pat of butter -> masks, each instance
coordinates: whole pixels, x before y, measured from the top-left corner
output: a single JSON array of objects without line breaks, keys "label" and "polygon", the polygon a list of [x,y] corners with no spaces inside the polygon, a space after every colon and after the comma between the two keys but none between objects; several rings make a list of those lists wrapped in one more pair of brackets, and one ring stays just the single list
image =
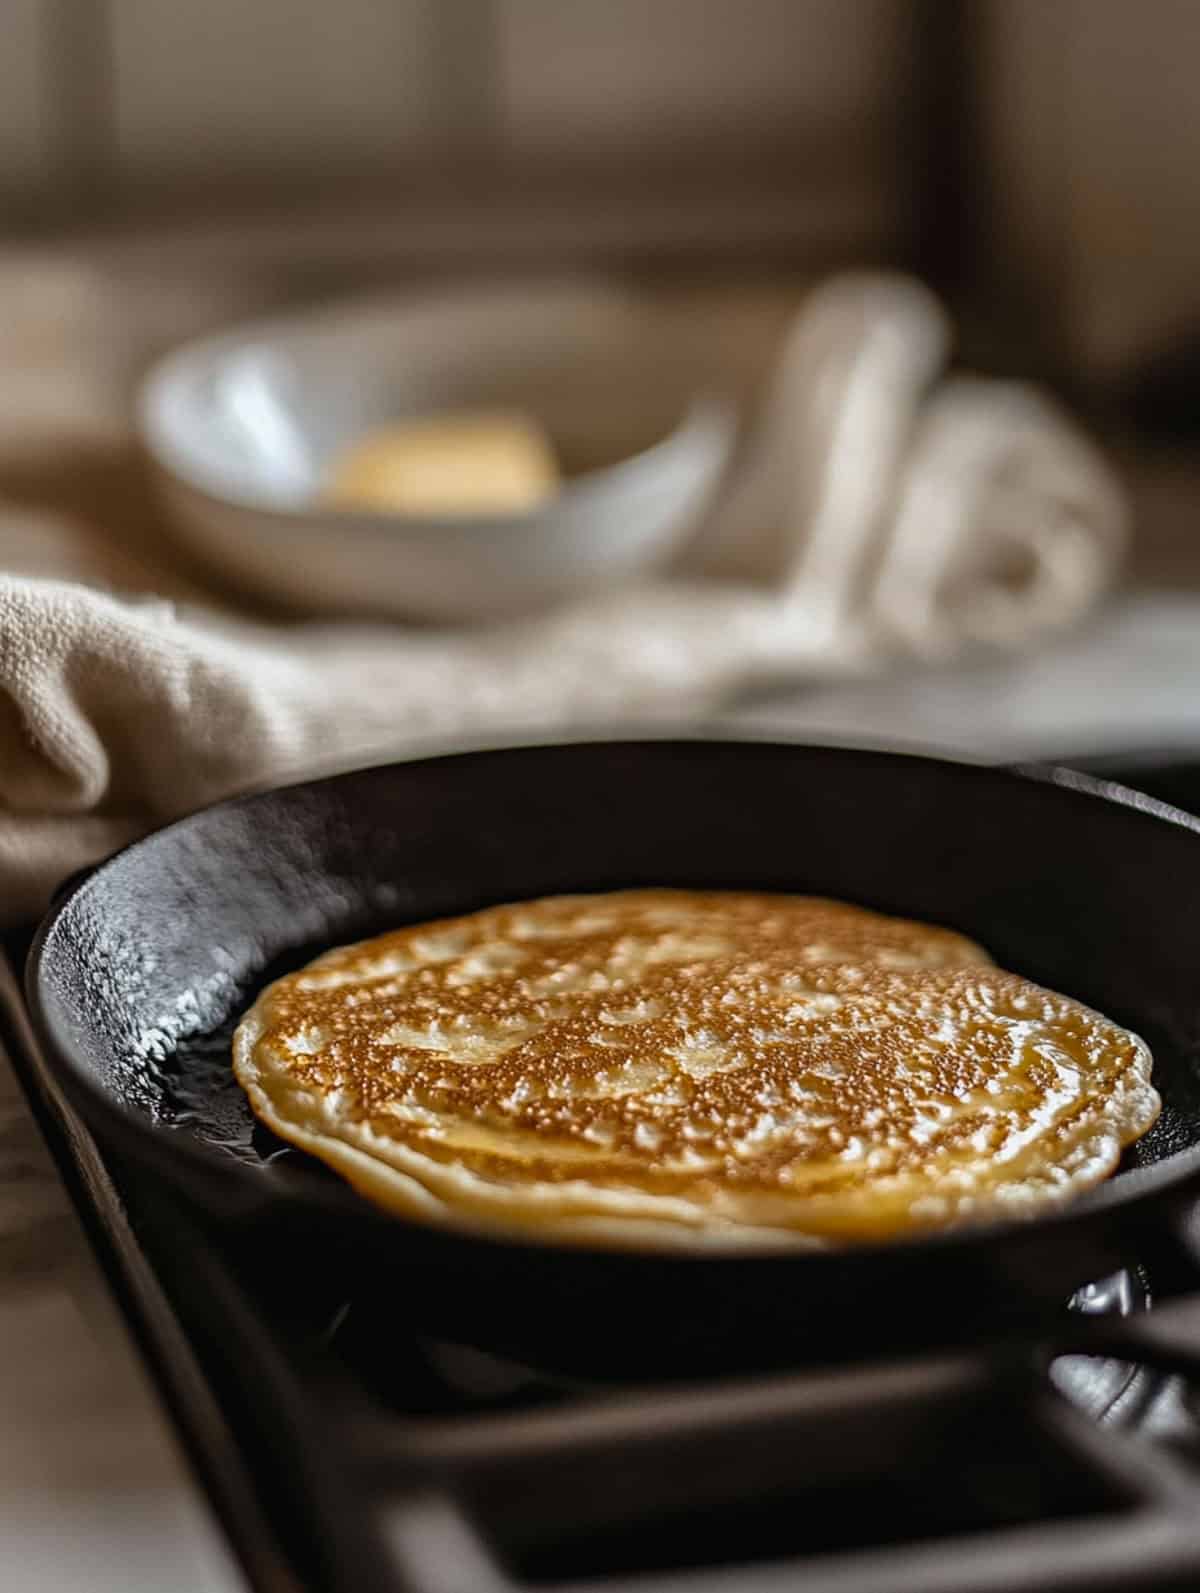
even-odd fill
[{"label": "pat of butter", "polygon": [[548,438],[535,422],[517,413],[441,415],[396,423],[369,434],[335,460],[322,500],[334,505],[402,514],[467,515],[520,512],[536,507],[555,493],[560,479]]}]

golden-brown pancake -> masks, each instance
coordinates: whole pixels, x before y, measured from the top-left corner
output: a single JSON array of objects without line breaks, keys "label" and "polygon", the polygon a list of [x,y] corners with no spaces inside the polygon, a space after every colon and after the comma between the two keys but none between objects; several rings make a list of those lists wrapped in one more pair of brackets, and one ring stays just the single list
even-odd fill
[{"label": "golden-brown pancake", "polygon": [[235,1070],[256,1114],[281,1136],[322,1158],[374,1201],[409,1217],[548,1238],[655,1247],[868,1241],[967,1220],[1035,1212],[1099,1182],[1159,1113],[1148,1050],[1138,1038],[1090,1009],[993,966],[982,948],[955,933],[823,899],[748,893],[641,890],[529,901],[405,929],[331,952],[267,988],[235,1034]]}]

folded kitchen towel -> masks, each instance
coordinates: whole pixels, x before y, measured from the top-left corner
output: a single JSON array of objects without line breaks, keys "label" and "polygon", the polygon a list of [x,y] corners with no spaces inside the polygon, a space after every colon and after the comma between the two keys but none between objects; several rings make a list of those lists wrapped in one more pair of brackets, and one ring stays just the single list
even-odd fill
[{"label": "folded kitchen towel", "polygon": [[1119,563],[1126,514],[1121,493],[1094,449],[1046,398],[1026,387],[959,378],[941,382],[949,341],[944,313],[924,289],[904,277],[859,275],[834,279],[809,298],[787,339],[770,389],[725,490],[710,508],[679,568],[520,623],[451,631],[344,623],[256,621],[184,589],[175,571],[132,561],[100,534],[0,506],[0,916],[10,921],[38,912],[59,879],[158,823],[250,785],[454,738],[700,718],[752,683],[876,670],[902,657],[948,658],[979,644],[1014,647],[1075,620],[1100,596]]}]

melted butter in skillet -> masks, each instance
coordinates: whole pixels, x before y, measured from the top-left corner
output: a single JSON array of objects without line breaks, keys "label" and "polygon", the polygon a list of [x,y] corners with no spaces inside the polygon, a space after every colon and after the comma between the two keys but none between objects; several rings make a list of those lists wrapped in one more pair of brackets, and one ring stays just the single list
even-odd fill
[{"label": "melted butter in skillet", "polygon": [[954,933],[819,899],[735,893],[637,891],[525,903],[398,932],[334,952],[266,990],[237,1033],[236,1068],[256,1112],[280,1134],[324,1157],[373,1198],[404,1212],[631,1244],[861,1240],[964,1219],[1042,1207],[1100,1180],[1158,1112],[1145,1048],[1137,1038],[1081,1005],[993,967],[982,949]]}]

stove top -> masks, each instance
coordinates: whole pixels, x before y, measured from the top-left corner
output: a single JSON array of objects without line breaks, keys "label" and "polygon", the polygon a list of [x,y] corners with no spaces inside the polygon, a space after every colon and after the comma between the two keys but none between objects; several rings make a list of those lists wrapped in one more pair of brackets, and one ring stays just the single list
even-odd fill
[{"label": "stove top", "polygon": [[[594,1384],[419,1336],[407,1325],[404,1289],[308,1268],[293,1251],[249,1257],[134,1169],[99,1153],[46,1077],[22,1013],[10,1011],[6,1035],[96,1246],[252,1586],[259,1592],[514,1593],[520,1589],[749,1593],[802,1586],[810,1593],[1025,1593],[1035,1590],[1200,1588],[1200,1413],[1192,1373],[1200,1378],[1200,1248],[1178,1233],[1143,1263],[1078,1293],[1053,1348],[1017,1342],[776,1376],[637,1388]],[[1130,782],[1200,808],[1200,763],[1143,762]]]}]

